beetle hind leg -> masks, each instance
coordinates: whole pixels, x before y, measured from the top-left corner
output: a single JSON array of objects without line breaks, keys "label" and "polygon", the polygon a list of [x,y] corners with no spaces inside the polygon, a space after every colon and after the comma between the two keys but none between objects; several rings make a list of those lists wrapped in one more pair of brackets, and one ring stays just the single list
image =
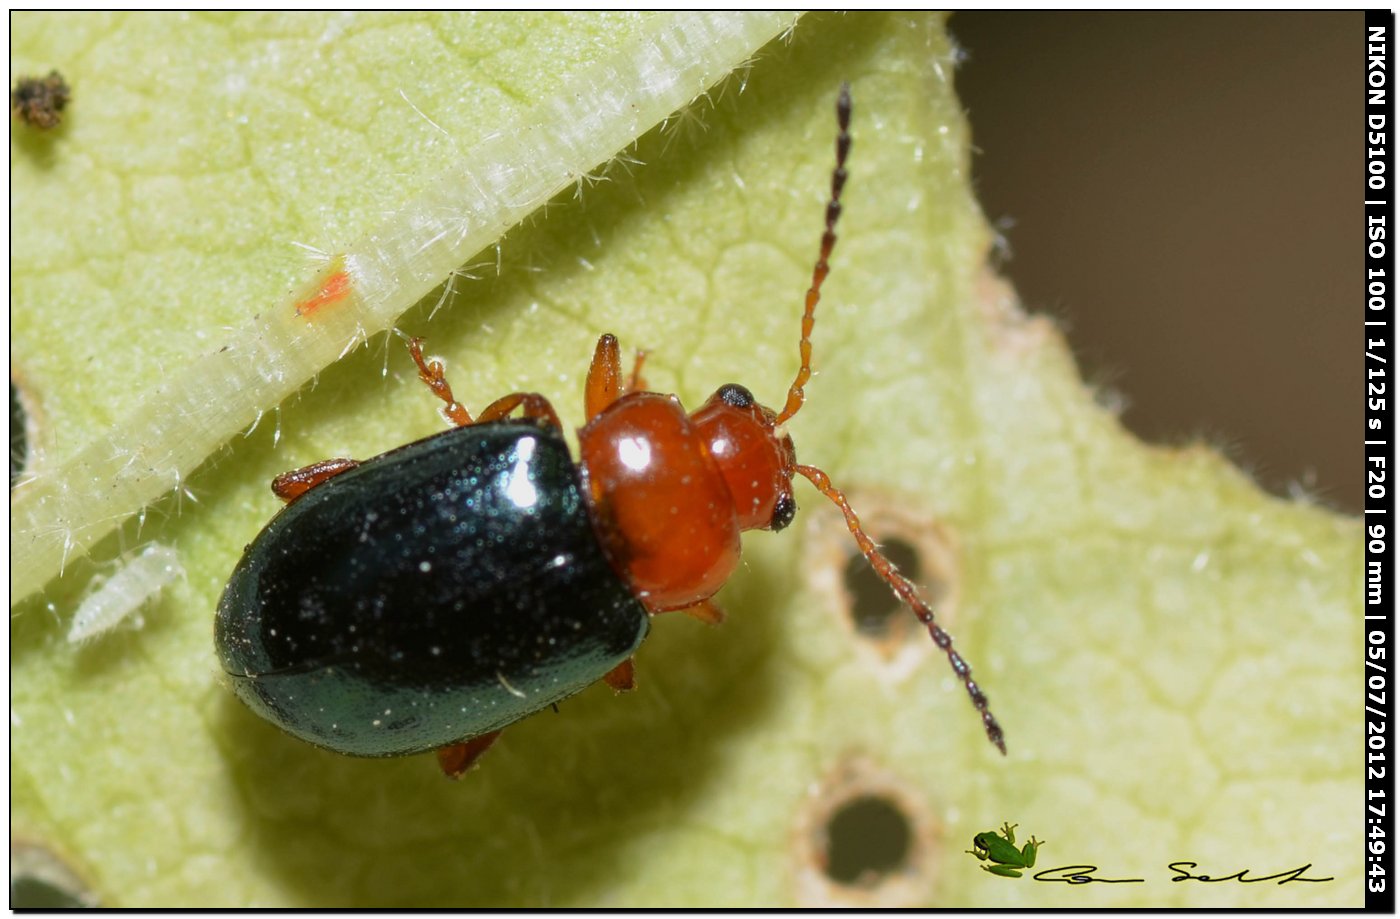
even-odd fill
[{"label": "beetle hind leg", "polygon": [[499,738],[502,732],[497,730],[439,748],[436,752],[438,763],[444,775],[452,779],[460,779]]}]

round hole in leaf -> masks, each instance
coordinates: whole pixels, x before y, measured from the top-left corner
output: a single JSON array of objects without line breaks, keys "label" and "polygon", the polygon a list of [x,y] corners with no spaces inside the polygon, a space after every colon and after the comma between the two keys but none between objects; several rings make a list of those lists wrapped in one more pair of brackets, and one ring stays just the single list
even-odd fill
[{"label": "round hole in leaf", "polygon": [[45,846],[28,841],[12,839],[10,871],[10,905],[12,909],[28,909],[43,910],[85,908],[95,905],[89,892],[67,864]]},{"label": "round hole in leaf", "polygon": [[[857,632],[872,639],[884,639],[889,637],[893,623],[900,616],[908,614],[887,583],[880,578],[862,555],[856,554],[849,559],[844,574],[844,581],[852,601],[850,613]],[[892,537],[881,543],[881,551],[893,562],[900,573],[917,584],[922,576],[922,566],[918,550],[909,542],[897,537]],[[936,593],[925,593],[925,598],[932,604],[937,604],[940,596]]]},{"label": "round hole in leaf", "polygon": [[904,870],[910,852],[912,831],[908,818],[893,802],[884,797],[863,795],[854,798],[842,805],[832,814],[827,827],[828,846],[826,872],[831,881],[848,886],[876,887],[888,876]]},{"label": "round hole in leaf", "polygon": [[12,487],[24,470],[28,459],[27,413],[20,397],[19,389],[11,379],[10,389],[10,482]]},{"label": "round hole in leaf", "polygon": [[17,875],[10,880],[10,903],[12,909],[36,909],[40,910],[84,908],[88,906],[76,894],[45,879],[33,876]]}]

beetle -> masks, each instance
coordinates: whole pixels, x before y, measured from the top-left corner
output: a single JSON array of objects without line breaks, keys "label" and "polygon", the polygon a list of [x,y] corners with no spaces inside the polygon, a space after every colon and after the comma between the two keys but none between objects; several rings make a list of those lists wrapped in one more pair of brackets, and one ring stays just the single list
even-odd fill
[{"label": "beetle", "polygon": [[573,463],[552,404],[538,393],[516,392],[496,400],[474,418],[452,393],[441,362],[424,356],[419,338],[408,342],[420,378],[441,402],[453,428],[367,460],[331,459],[279,475],[271,489],[288,504],[246,548],[219,603],[215,630],[218,655],[238,697],[258,714],[302,740],[348,755],[397,756],[436,750],[444,773],[459,777],[509,725],[602,679],[619,692],[634,687],[632,658],[657,613],[680,610],[714,623],[723,617],[710,600],[739,565],[742,530],[787,528],[796,511],[792,482],[800,474],[837,506],[866,561],[925,625],[961,679],[992,743],[1005,753],[1003,733],[965,662],[925,601],[868,537],[846,498],[818,467],[799,464],[785,424],[802,408],[811,371],[811,332],[836,235],[851,139],[849,87],[838,95],[836,157],[820,250],[806,297],[799,345],[800,367],[780,412],[763,406],[741,384],[724,384],[697,410],[688,414],[676,396],[646,391],[642,352],[625,380],[617,338],[605,333],[597,343],[585,381],[585,426],[578,431],[579,461]]}]

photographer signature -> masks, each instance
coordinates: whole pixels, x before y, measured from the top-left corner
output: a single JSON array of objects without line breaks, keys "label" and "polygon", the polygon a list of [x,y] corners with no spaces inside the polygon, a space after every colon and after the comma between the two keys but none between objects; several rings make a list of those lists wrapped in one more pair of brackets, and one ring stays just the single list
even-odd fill
[{"label": "photographer signature", "polygon": [[[1195,881],[1206,883],[1216,883],[1234,881],[1247,884],[1274,881],[1280,885],[1295,881],[1317,883],[1332,881],[1334,877],[1305,877],[1304,873],[1313,867],[1311,863],[1289,870],[1265,876],[1250,876],[1251,869],[1246,868],[1229,875],[1213,876],[1204,873],[1194,874],[1190,869],[1199,868],[1198,863],[1191,861],[1171,862],[1167,867],[1173,872],[1172,882]],[[1109,878],[1096,876],[1098,866],[1088,865],[1071,865],[1043,870],[1032,875],[1033,880],[1045,882],[1057,882],[1069,884],[1110,883],[1143,883],[1145,878]]]},{"label": "photographer signature", "polygon": [[[1035,866],[1039,847],[1045,843],[1033,837],[1019,850],[1015,844],[1015,825],[1004,823],[1000,831],[979,833],[973,838],[973,848],[966,851],[983,863],[982,870],[1004,877],[1018,878]],[[1200,864],[1193,861],[1175,861],[1166,866],[1173,872],[1172,882],[1193,881],[1207,883],[1234,881],[1247,884],[1275,881],[1280,885],[1292,882],[1320,883],[1334,880],[1333,877],[1307,877],[1303,874],[1313,867],[1311,863],[1292,869],[1265,876],[1250,877],[1251,869],[1245,868],[1228,875],[1214,876],[1204,873],[1192,873]],[[1080,884],[1101,883],[1144,883],[1145,878],[1110,878],[1097,876],[1098,867],[1093,865],[1069,865],[1039,871],[1032,875],[1033,880],[1050,883]]]}]

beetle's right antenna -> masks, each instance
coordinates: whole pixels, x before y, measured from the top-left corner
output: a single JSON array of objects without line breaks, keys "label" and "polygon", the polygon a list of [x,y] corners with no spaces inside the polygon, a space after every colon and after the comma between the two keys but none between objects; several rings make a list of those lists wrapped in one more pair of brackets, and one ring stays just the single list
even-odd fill
[{"label": "beetle's right antenna", "polygon": [[810,336],[814,326],[814,310],[820,298],[820,289],[829,272],[828,260],[836,242],[835,227],[841,213],[840,197],[847,178],[845,164],[851,145],[849,126],[852,108],[849,84],[843,82],[840,88],[836,105],[838,132],[836,143],[836,162],[831,181],[831,196],[826,209],[825,230],[822,237],[819,257],[814,267],[811,285],[807,291],[799,346],[801,365],[796,377],[789,390],[786,403],[774,422],[779,426],[795,415],[805,402],[804,386],[811,378],[811,349]]},{"label": "beetle's right antenna", "polygon": [[832,484],[829,478],[820,468],[798,464],[793,470],[808,479],[821,493],[839,507],[862,553],[878,576],[890,586],[898,598],[910,607],[918,618],[927,628],[934,642],[945,654],[954,672],[961,680],[974,706],[980,714],[988,738],[1004,755],[1006,751],[1003,730],[990,710],[987,697],[972,679],[970,666],[954,648],[951,636],[936,622],[932,609],[922,598],[913,584],[896,570],[892,562],[882,554],[867,534],[843,493]]}]

